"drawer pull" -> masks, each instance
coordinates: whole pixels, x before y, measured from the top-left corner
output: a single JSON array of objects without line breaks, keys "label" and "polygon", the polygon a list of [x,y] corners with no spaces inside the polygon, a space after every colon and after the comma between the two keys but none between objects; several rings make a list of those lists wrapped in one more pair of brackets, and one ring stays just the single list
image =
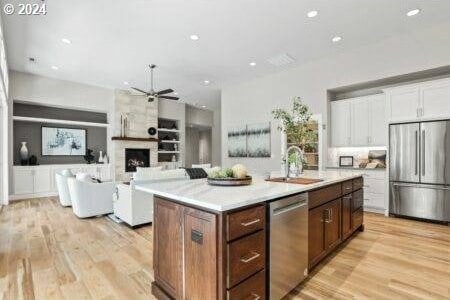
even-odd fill
[{"label": "drawer pull", "polygon": [[252,261],[261,256],[259,253],[253,252],[253,255],[252,256],[248,258],[242,257],[241,256],[240,261],[244,263],[248,263]]},{"label": "drawer pull", "polygon": [[242,226],[247,227],[249,226],[260,222],[260,219],[255,219],[255,220],[247,222],[245,222],[241,223]]},{"label": "drawer pull", "polygon": [[257,300],[261,299],[261,296],[257,295],[259,294],[254,293],[250,294],[254,297],[253,300]]}]

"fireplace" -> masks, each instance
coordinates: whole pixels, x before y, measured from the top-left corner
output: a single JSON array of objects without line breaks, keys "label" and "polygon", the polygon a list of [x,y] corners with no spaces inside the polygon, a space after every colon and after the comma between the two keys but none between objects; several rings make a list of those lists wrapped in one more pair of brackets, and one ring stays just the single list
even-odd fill
[{"label": "fireplace", "polygon": [[136,167],[149,167],[150,165],[150,149],[136,149],[126,148],[125,151],[125,172],[134,172],[136,171]]}]

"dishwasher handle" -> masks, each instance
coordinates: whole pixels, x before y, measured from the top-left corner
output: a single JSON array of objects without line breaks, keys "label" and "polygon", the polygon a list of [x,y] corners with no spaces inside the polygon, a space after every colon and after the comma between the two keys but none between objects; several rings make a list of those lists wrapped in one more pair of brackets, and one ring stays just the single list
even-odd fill
[{"label": "dishwasher handle", "polygon": [[287,205],[282,207],[275,208],[272,213],[273,216],[277,216],[291,211],[303,207],[307,206],[307,201],[305,200],[301,200]]}]

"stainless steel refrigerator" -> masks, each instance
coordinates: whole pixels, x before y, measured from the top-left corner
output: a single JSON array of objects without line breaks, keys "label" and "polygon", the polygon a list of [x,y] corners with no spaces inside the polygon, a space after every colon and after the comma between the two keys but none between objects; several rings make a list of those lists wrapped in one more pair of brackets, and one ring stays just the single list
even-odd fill
[{"label": "stainless steel refrigerator", "polygon": [[450,121],[431,121],[425,122],[390,125],[390,154],[389,158],[390,196],[389,213],[398,215],[445,222],[450,222]]}]

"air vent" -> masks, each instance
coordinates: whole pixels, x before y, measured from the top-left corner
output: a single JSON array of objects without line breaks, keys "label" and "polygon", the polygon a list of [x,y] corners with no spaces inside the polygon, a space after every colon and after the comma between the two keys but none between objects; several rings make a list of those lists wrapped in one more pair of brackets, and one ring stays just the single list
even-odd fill
[{"label": "air vent", "polygon": [[288,65],[294,62],[295,60],[293,57],[288,54],[281,54],[279,55],[278,55],[268,59],[268,62],[273,65],[279,67]]}]

